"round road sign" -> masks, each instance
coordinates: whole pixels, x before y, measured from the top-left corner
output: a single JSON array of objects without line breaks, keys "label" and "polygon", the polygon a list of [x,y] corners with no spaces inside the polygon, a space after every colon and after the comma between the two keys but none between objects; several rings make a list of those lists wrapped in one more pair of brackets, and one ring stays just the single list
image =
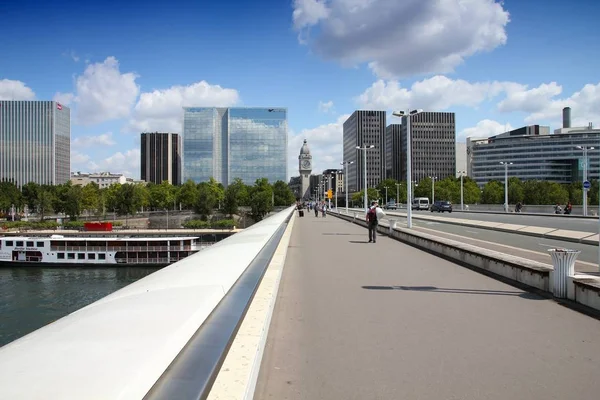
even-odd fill
[{"label": "round road sign", "polygon": [[585,189],[589,189],[591,187],[591,183],[590,182],[586,180],[586,181],[583,182],[583,186]]}]

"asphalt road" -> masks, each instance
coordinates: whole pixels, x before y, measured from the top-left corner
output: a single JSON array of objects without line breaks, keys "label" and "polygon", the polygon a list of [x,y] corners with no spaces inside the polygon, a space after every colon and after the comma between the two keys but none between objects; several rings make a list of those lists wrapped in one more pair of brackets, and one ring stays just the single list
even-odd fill
[{"label": "asphalt road", "polygon": [[366,243],[366,229],[336,218],[315,218],[309,214],[304,218],[296,219],[254,398],[258,400],[271,399],[334,399],[361,400],[365,399],[476,400],[537,399],[596,399],[600,392],[600,381],[596,376],[600,366],[600,321],[571,310],[554,302],[520,290],[496,280],[383,236],[379,237],[376,244]]},{"label": "asphalt road", "polygon": [[426,214],[438,216],[446,218],[466,219],[523,225],[555,228],[596,233],[598,232],[598,219],[573,218],[566,216],[542,216],[522,215],[511,213],[505,215],[501,214],[472,213],[466,212],[441,213],[425,211],[415,211],[412,215]]}]

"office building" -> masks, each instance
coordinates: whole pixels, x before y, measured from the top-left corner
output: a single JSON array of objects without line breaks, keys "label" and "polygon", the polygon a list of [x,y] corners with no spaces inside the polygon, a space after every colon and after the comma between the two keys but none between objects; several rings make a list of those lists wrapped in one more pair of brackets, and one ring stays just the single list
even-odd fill
[{"label": "office building", "polygon": [[345,189],[344,185],[344,181],[343,170],[339,169],[328,169],[323,171],[322,176],[323,176],[324,186],[325,191],[331,189],[334,196],[336,192],[339,193],[343,193]]},{"label": "office building", "polygon": [[84,186],[91,183],[96,183],[100,189],[109,187],[114,184],[124,184],[129,183],[127,179],[123,174],[119,174],[107,172],[91,173],[85,173],[77,172],[71,174],[71,178],[70,180],[73,185],[77,185]]},{"label": "office building", "polygon": [[373,187],[379,184],[382,179],[386,177],[385,149],[386,113],[382,111],[357,110],[343,123],[343,161],[354,163],[347,166],[348,175],[347,175],[349,190],[351,192],[356,192],[364,189],[364,159],[363,150],[357,149],[356,146],[369,146],[373,144],[374,148],[367,150],[367,161],[366,165],[367,175],[367,183],[368,187]]},{"label": "office building", "polygon": [[591,124],[586,127],[570,127],[570,118],[568,118],[562,128],[555,130],[555,134],[550,134],[550,128],[546,126],[533,125],[520,128],[487,138],[467,138],[467,169],[469,174],[481,187],[491,180],[504,181],[505,167],[500,162],[509,162],[508,177],[516,177],[522,180],[542,180],[565,184],[583,179],[583,171],[585,162],[583,149],[587,147],[588,165],[588,179],[599,179],[600,162],[598,146],[600,139],[600,129],[594,129]]},{"label": "office building", "polygon": [[68,182],[70,178],[70,140],[71,136],[70,119],[70,108],[53,101],[0,101],[0,180],[9,180],[14,182],[20,187],[29,182],[52,185],[62,184]]},{"label": "office building", "polygon": [[403,161],[401,151],[401,134],[402,124],[391,124],[386,127],[385,141],[386,167],[386,179],[394,179],[400,181],[402,176],[401,175]]},{"label": "office building", "polygon": [[287,108],[242,108],[238,107],[222,108],[185,107],[184,112],[183,137],[183,181],[190,179],[196,182],[208,181],[212,177],[226,186],[238,177],[250,186],[258,179],[266,178],[272,183],[279,180],[287,181]]},{"label": "office building", "polygon": [[[455,114],[451,112],[423,112],[402,118],[401,139],[401,159],[406,160],[407,138],[407,118],[411,117],[411,152],[412,180],[417,183],[427,177],[435,177],[440,180],[456,175],[456,147]],[[401,163],[401,180],[406,181],[406,162]]]},{"label": "office building", "polygon": [[141,133],[141,172],[140,176],[141,180],[158,184],[167,181],[174,185],[179,185],[182,183],[181,178],[181,136],[175,133],[160,133]]}]

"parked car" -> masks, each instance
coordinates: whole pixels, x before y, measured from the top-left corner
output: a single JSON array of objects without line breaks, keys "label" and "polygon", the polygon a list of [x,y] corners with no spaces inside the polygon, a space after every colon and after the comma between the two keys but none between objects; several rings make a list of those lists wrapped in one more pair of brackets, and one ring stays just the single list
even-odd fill
[{"label": "parked car", "polygon": [[452,211],[452,204],[448,201],[435,201],[431,208],[430,207],[431,212],[437,211],[438,212],[443,212],[447,211],[451,213]]},{"label": "parked car", "polygon": [[430,209],[430,206],[429,199],[425,197],[419,197],[414,199],[413,198],[412,206],[412,210],[426,210]]},{"label": "parked car", "polygon": [[387,202],[389,203],[385,204],[384,209],[389,210],[397,210],[398,206],[395,202]]}]

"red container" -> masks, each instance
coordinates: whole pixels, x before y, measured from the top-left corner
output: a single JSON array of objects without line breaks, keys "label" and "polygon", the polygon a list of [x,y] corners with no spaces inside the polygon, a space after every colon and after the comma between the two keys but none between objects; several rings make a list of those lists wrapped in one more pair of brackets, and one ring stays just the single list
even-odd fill
[{"label": "red container", "polygon": [[110,222],[87,222],[83,224],[86,231],[112,231],[112,223]]}]

